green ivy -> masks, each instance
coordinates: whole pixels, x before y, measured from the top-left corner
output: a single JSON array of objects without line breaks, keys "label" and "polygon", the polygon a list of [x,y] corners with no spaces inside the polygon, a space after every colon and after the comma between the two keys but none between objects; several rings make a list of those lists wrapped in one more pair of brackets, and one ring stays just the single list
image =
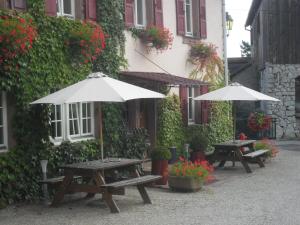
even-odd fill
[{"label": "green ivy", "polygon": [[[72,27],[79,26],[80,22],[60,17],[49,17],[44,14],[44,0],[28,0],[28,13],[22,13],[0,10],[0,16],[14,13],[31,18],[38,31],[38,36],[31,50],[26,54],[19,56],[6,65],[0,67],[0,90],[8,92],[15,104],[15,110],[13,132],[17,145],[14,149],[10,149],[8,153],[0,155],[0,207],[11,202],[33,198],[40,195],[40,186],[37,182],[41,176],[39,160],[46,156],[50,157],[50,167],[53,172],[60,162],[70,162],[74,160],[64,161],[62,153],[71,156],[73,150],[65,144],[54,151],[49,142],[49,108],[41,105],[29,106],[30,102],[48,94],[52,91],[57,90],[83,79],[92,71],[102,71],[108,75],[116,77],[121,67],[127,65],[124,56],[124,48],[125,44],[123,15],[124,9],[123,0],[107,0],[97,1],[97,15],[101,15],[97,19],[107,36],[106,48],[93,64],[89,63],[82,65],[72,63],[72,57],[65,44],[66,38]],[[104,116],[105,142],[114,147],[119,152],[122,141],[117,128],[121,122],[122,110],[121,106],[116,104],[103,104]],[[74,150],[81,160],[87,160],[98,156],[98,145],[89,143],[83,143],[75,148],[81,151]]]}]

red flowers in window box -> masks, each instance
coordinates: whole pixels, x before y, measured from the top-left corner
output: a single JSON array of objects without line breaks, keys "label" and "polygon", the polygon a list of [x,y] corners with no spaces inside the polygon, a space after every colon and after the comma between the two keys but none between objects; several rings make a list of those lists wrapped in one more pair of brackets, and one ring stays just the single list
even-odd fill
[{"label": "red flowers in window box", "polygon": [[32,19],[28,18],[24,18],[19,16],[7,15],[2,15],[0,18],[0,65],[7,60],[11,60],[20,54],[24,54],[30,49],[32,48],[32,45],[37,36],[37,32],[35,27],[32,22]]},{"label": "red flowers in window box", "polygon": [[259,112],[255,112],[250,114],[248,120],[248,126],[251,130],[255,132],[260,131],[266,130],[270,128],[271,121],[272,119],[271,117]]},{"label": "red flowers in window box", "polygon": [[143,41],[150,44],[148,47],[151,48],[155,48],[160,51],[166,50],[170,48],[171,48],[173,41],[173,35],[169,30],[169,29],[162,27],[151,25],[146,28],[146,30],[142,31],[141,32],[139,36]]},{"label": "red flowers in window box", "polygon": [[69,38],[66,43],[70,48],[70,55],[79,61],[79,63],[86,63],[94,61],[101,52],[105,47],[105,35],[100,25],[92,21],[82,21],[70,31]]}]

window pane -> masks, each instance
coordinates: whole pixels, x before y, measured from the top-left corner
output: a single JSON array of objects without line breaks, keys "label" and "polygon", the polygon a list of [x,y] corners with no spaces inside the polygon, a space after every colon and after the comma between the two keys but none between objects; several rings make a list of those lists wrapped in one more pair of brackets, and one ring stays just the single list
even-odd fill
[{"label": "window pane", "polygon": [[72,135],[74,134],[73,121],[72,120],[69,121],[69,125],[70,133],[69,131],[70,135]]},{"label": "window pane", "polygon": [[62,106],[58,105],[56,107],[56,120],[61,120],[61,107]]},{"label": "window pane", "polygon": [[72,118],[72,106],[73,105],[69,104],[69,118]]},{"label": "window pane", "polygon": [[79,129],[78,125],[77,120],[74,120],[74,134],[79,134]]},{"label": "window pane", "polygon": [[143,0],[137,0],[136,7],[137,5],[137,24],[140,25],[144,25],[143,9],[144,8],[143,4]]},{"label": "window pane", "polygon": [[77,118],[77,104],[72,104],[72,118]]},{"label": "window pane", "polygon": [[82,103],[82,117],[87,117],[87,112],[86,107],[87,109],[87,104],[86,103]]},{"label": "window pane", "polygon": [[2,144],[4,144],[4,140],[3,127],[0,127],[0,144],[4,145]]},{"label": "window pane", "polygon": [[91,103],[88,103],[87,106],[87,117],[91,117]]},{"label": "window pane", "polygon": [[87,120],[85,119],[83,119],[83,133],[87,133]]},{"label": "window pane", "polygon": [[191,7],[190,5],[186,5],[186,27],[187,25],[186,30],[187,32],[191,32]]},{"label": "window pane", "polygon": [[193,88],[189,88],[189,97],[188,95],[189,98],[193,97],[192,91],[193,93]]},{"label": "window pane", "polygon": [[91,119],[88,119],[88,121],[87,126],[88,124],[87,132],[90,133],[91,133]]},{"label": "window pane", "polygon": [[193,119],[193,112],[192,101],[193,101],[190,97],[189,102],[189,119]]},{"label": "window pane", "polygon": [[62,127],[61,122],[57,122],[57,137],[62,137]]},{"label": "window pane", "polygon": [[72,14],[71,7],[71,0],[63,0],[64,15],[65,14]]},{"label": "window pane", "polygon": [[55,105],[51,105],[51,112],[50,116],[51,120],[55,120]]},{"label": "window pane", "polygon": [[0,126],[3,126],[3,108],[0,108]]},{"label": "window pane", "polygon": [[56,137],[56,129],[55,125],[56,125],[54,121],[52,124],[51,122],[51,137],[54,138]]}]

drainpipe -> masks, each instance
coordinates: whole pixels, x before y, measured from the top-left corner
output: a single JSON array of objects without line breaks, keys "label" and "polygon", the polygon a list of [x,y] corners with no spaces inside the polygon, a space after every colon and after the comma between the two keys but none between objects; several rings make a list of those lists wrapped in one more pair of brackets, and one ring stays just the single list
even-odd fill
[{"label": "drainpipe", "polygon": [[224,69],[225,75],[224,73],[225,79],[225,85],[227,86],[229,82],[228,62],[227,55],[227,37],[226,32],[227,34],[226,25],[226,13],[225,4],[225,0],[222,0],[222,18],[223,36],[223,51],[224,65]]}]

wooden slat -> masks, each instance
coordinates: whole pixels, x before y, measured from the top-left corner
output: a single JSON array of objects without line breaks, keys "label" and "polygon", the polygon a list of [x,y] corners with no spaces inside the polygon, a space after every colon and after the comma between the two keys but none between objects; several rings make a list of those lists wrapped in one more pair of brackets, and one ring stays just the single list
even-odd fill
[{"label": "wooden slat", "polygon": [[105,187],[111,189],[115,189],[123,187],[136,185],[148,183],[158,180],[162,177],[161,176],[153,175],[146,175],[148,176],[144,176],[130,179],[116,182],[108,184],[103,185],[100,187]]},{"label": "wooden slat", "polygon": [[262,155],[268,152],[270,150],[264,149],[260,149],[262,150],[259,150],[249,153],[245,155],[242,155],[245,157],[254,158]]},{"label": "wooden slat", "polygon": [[[61,183],[63,180],[65,176],[62,176],[58,177],[48,178],[45,180],[40,180],[39,183],[44,184],[52,184]],[[75,180],[81,178],[81,176],[74,176],[73,180],[74,179]]]}]

